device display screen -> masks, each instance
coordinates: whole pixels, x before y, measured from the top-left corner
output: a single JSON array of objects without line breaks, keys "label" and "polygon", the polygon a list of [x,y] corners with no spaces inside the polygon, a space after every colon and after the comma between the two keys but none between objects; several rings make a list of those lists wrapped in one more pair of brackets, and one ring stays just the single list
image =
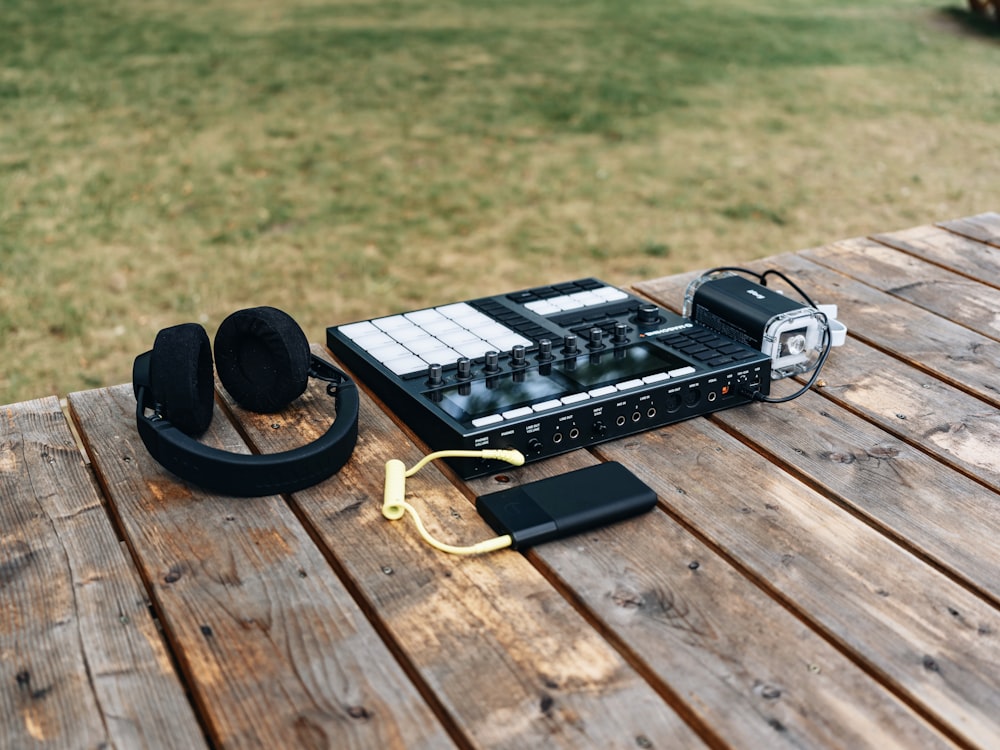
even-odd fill
[{"label": "device display screen", "polygon": [[429,392],[425,395],[458,421],[464,422],[553,399],[682,367],[688,363],[667,352],[642,344],[625,349],[582,355],[573,360],[560,362],[542,372],[536,366],[516,373],[507,372],[484,380],[480,379]]},{"label": "device display screen", "polygon": [[586,355],[559,364],[559,371],[568,380],[575,385],[574,392],[612,384],[682,367],[688,363],[669,353],[643,344],[626,349]]}]

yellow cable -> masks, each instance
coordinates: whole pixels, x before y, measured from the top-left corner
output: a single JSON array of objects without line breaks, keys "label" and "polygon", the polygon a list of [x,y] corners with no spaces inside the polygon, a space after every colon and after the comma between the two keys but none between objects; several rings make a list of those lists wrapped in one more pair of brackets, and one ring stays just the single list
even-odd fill
[{"label": "yellow cable", "polygon": [[458,555],[472,555],[490,552],[511,546],[513,539],[509,534],[493,538],[470,546],[455,546],[441,542],[430,535],[424,526],[416,510],[407,503],[403,501],[402,506],[412,517],[419,534],[429,545],[443,552]]},{"label": "yellow cable", "polygon": [[406,478],[412,476],[425,466],[429,462],[440,458],[459,457],[482,458],[500,460],[519,466],[524,464],[525,458],[519,451],[512,449],[490,449],[486,450],[446,450],[434,452],[427,455],[405,473]]},{"label": "yellow cable", "polygon": [[407,511],[412,516],[420,536],[431,546],[445,553],[463,555],[474,555],[502,549],[511,545],[513,541],[511,535],[506,535],[487,540],[471,546],[455,546],[438,541],[428,533],[417,512],[405,499],[405,479],[415,474],[429,462],[438,458],[455,457],[480,457],[490,459],[502,460],[515,465],[523,465],[525,458],[518,450],[489,449],[480,451],[455,450],[440,451],[429,454],[408,470],[400,459],[392,459],[386,462],[384,493],[382,512],[384,517],[390,520],[399,520]]}]

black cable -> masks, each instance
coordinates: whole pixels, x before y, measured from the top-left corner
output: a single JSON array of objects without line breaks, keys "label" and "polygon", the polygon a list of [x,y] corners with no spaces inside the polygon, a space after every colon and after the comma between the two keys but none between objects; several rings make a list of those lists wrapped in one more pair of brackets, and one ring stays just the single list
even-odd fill
[{"label": "black cable", "polygon": [[762,285],[766,287],[766,279],[767,275],[772,274],[777,276],[787,283],[791,287],[812,307],[816,308],[818,307],[806,293],[784,273],[775,269],[769,269],[760,275]]},{"label": "black cable", "polygon": [[824,332],[825,347],[817,360],[813,373],[809,380],[800,390],[795,392],[788,396],[777,398],[773,398],[761,395],[759,391],[751,395],[753,399],[761,401],[761,402],[774,404],[787,402],[795,399],[807,392],[816,382],[819,376],[821,370],[832,348],[832,338],[829,326],[829,321],[825,313],[819,312],[827,322],[827,326]]},{"label": "black cable", "polygon": [[817,310],[822,317],[826,324],[824,331],[824,347],[816,363],[812,376],[802,388],[788,396],[777,398],[762,395],[759,390],[745,394],[755,400],[771,404],[784,403],[796,399],[805,393],[815,384],[832,348],[832,337],[829,318],[825,313],[818,311],[818,307],[809,296],[794,282],[785,274],[777,269],[768,269],[760,274],[747,268],[732,266],[715,267],[705,272],[704,276],[725,272],[738,273],[753,277],[763,286],[767,286],[766,279],[769,274],[780,278],[799,294],[808,305]]}]

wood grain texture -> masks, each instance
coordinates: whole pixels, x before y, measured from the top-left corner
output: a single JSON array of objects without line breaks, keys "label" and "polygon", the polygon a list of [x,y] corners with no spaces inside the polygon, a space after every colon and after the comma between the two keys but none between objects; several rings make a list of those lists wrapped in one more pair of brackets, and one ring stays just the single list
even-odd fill
[{"label": "wood grain texture", "polygon": [[871,237],[876,241],[973,279],[995,287],[1000,285],[1000,248],[979,242],[935,226],[921,226]]},{"label": "wood grain texture", "polygon": [[[531,556],[584,609],[598,630],[608,633],[645,673],[678,701],[700,726],[708,727],[721,744],[732,747],[798,747],[802,745],[900,748],[950,746],[950,742],[899,700],[707,545],[658,508],[646,515],[533,549]],[[643,437],[631,437],[597,447],[596,452],[628,464],[637,453],[654,465],[670,464],[673,472],[684,475],[701,456],[694,451],[645,452]],[[511,483],[524,483],[542,476],[545,463],[511,475]],[[479,491],[489,491],[490,478],[469,481]]]},{"label": "wood grain texture", "polygon": [[[824,298],[838,301],[846,312],[852,298],[867,299],[843,316],[857,337],[866,337],[893,359],[861,344],[835,352],[823,374],[828,385],[823,394],[864,414],[886,429],[939,456],[996,490],[1000,487],[1000,390],[996,375],[1000,362],[1000,344],[943,318],[913,308],[909,319],[892,315],[890,299],[872,298],[864,286],[840,276],[834,281],[829,270],[819,269],[803,259],[793,258],[786,264],[810,285],[828,293]],[[851,290],[840,295],[833,287]]]},{"label": "wood grain texture", "polygon": [[[841,275],[794,256],[783,256],[764,263],[777,263],[794,273],[819,300],[836,302],[851,331],[847,345],[832,354],[823,373],[823,386],[817,392],[867,421],[872,427],[939,459],[946,467],[928,461],[925,470],[939,479],[935,482],[902,483],[895,492],[908,492],[914,501],[894,500],[893,485],[883,487],[889,500],[882,505],[899,504],[900,512],[914,502],[925,502],[932,518],[937,506],[940,525],[934,529],[921,511],[907,515],[909,525],[924,524],[939,543],[925,536],[915,537],[936,550],[933,555],[948,567],[964,557],[966,574],[975,573],[977,556],[985,549],[985,570],[971,580],[981,582],[989,597],[996,594],[995,576],[986,582],[997,545],[972,543],[995,538],[998,531],[995,511],[1000,474],[1000,414],[991,402],[997,389],[996,342]],[[681,298],[687,280],[671,277],[639,285],[650,295],[665,302]],[[975,343],[986,360],[948,355],[949,349],[968,350]],[[949,472],[948,465],[986,485],[980,488]],[[878,342],[884,353],[862,343],[863,339]],[[803,440],[808,440],[808,427],[802,426]],[[922,371],[909,364],[919,359]],[[978,392],[979,398],[968,395],[970,390]],[[957,490],[949,499],[949,486]],[[772,419],[773,409],[764,411]]]},{"label": "wood grain texture", "polygon": [[[70,395],[69,402],[95,467],[143,575],[152,591],[155,605],[213,741],[219,747],[441,748],[451,744],[447,735],[281,497],[237,498],[215,496],[185,484],[163,470],[146,452],[135,430],[135,401],[129,385]],[[230,423],[218,414],[205,438],[211,444],[247,451]]]},{"label": "wood grain texture", "polygon": [[756,448],[777,465],[819,487],[838,502],[920,556],[930,560],[1000,607],[1000,546],[996,542],[998,532],[997,509],[1000,497],[959,472],[951,471],[916,448],[813,392],[798,399],[796,408],[739,408],[716,413],[711,419]]},{"label": "wood grain texture", "polygon": [[712,544],[743,571],[884,682],[888,689],[919,708],[922,714],[943,721],[953,736],[988,747],[1000,731],[1000,611],[912,556],[889,539],[810,488],[770,465],[757,452],[702,418],[602,447],[601,453],[626,465],[658,492],[668,511]]},{"label": "wood grain texture", "polygon": [[966,217],[938,223],[938,225],[954,233],[991,245],[1000,246],[1000,212],[986,212],[975,216]]},{"label": "wood grain texture", "polygon": [[[294,495],[293,502],[377,622],[385,636],[438,702],[438,712],[461,733],[463,745],[487,748],[559,747],[572,748],[699,747],[697,736],[658,695],[598,633],[592,630],[520,554],[510,551],[470,558],[445,555],[423,544],[408,518],[391,524],[380,513],[385,461],[395,457],[412,466],[424,453],[402,436],[390,418],[362,394],[359,443],[351,460],[333,479]],[[407,481],[407,496],[434,535],[455,544],[469,544],[493,536],[466,496],[433,464]],[[329,400],[313,385],[290,417],[275,430],[272,418],[245,412],[230,403],[252,444],[264,451],[282,450],[317,436],[330,422]]]},{"label": "wood grain texture", "polygon": [[[783,256],[777,261],[797,275],[820,300],[838,303],[852,333],[845,347],[833,351],[818,392],[845,407],[844,411],[810,393],[791,407],[740,409],[724,412],[712,417],[778,458],[782,463],[832,493],[894,537],[907,539],[912,548],[952,571],[995,602],[1000,588],[1000,551],[995,542],[999,529],[996,512],[998,494],[927,458],[927,451],[995,488],[998,447],[996,410],[940,381],[975,385],[981,398],[990,399],[997,389],[996,373],[1000,367],[1000,346],[991,340],[876,291],[867,284],[817,269],[793,256]],[[810,258],[828,259],[842,271],[877,285],[880,273],[869,274],[864,254],[870,248],[877,257],[905,255],[860,240],[802,252]],[[665,301],[683,296],[684,284],[676,278],[641,285],[655,297]],[[930,235],[946,243],[954,236],[940,230],[916,228],[908,234]],[[941,374],[932,379],[893,358],[893,354]],[[890,352],[886,355],[860,343],[859,338],[877,343]],[[977,351],[972,360],[954,355],[955,350]],[[921,273],[929,273],[928,264],[915,260]],[[841,265],[838,252],[855,259]],[[851,415],[859,411],[868,421]]]},{"label": "wood grain texture", "polygon": [[2,408],[0,431],[0,712],[4,716],[0,746],[14,748],[70,748],[111,746],[137,748],[176,747],[205,747],[203,735],[149,611],[147,598],[134,568],[123,553],[92,478],[71,435],[57,399],[51,397]]},{"label": "wood grain texture", "polygon": [[[968,664],[983,658],[987,674],[997,670],[996,577],[978,570],[976,557],[986,548],[987,568],[995,564],[997,466],[997,410],[984,402],[995,377],[995,363],[974,361],[949,366],[949,349],[962,351],[962,341],[976,339],[990,348],[992,340],[842,274],[818,267],[799,256],[780,256],[755,264],[755,268],[781,267],[821,302],[836,302],[852,333],[848,345],[834,352],[823,373],[824,386],[816,391],[845,409],[854,426],[874,436],[883,433],[866,459],[898,451],[899,439],[940,458],[946,466],[929,463],[908,480],[906,469],[897,483],[857,484],[857,477],[831,482],[827,456],[840,455],[853,474],[858,452],[825,450],[816,423],[830,422],[831,409],[805,408],[824,401],[814,394],[785,406],[757,405],[712,416],[760,454],[787,464],[792,472],[837,498],[838,486],[852,511],[789,533],[783,529],[789,517],[797,523],[809,518],[797,504],[794,516],[780,515],[766,526],[767,537],[810,540],[804,548],[782,553],[794,574],[764,558],[748,567],[771,586],[790,579],[795,585],[778,593],[808,616],[829,616],[822,626],[837,638],[865,638],[870,648],[851,640],[849,649],[876,674],[887,674],[892,690],[919,702],[929,717],[942,711],[940,655],[956,645],[946,623],[969,634],[964,655],[951,652],[956,692],[949,700],[949,730],[965,741],[989,746],[999,733],[993,718],[998,687],[982,682],[971,697],[960,694],[967,685]],[[682,517],[718,544],[725,544],[725,516],[689,499],[688,485],[677,479],[678,498],[686,508]],[[964,568],[957,587],[949,580],[936,583],[937,570],[914,565],[907,552],[893,547],[900,538],[895,526],[905,516],[906,547],[948,569]],[[675,307],[692,275],[643,282],[638,288],[655,299]],[[754,477],[754,487],[778,476],[749,466],[728,468],[732,475]],[[741,541],[740,560],[755,558],[766,532],[761,530],[757,541]],[[732,504],[739,502],[733,489],[720,486],[714,492],[698,487],[702,501],[730,495]],[[961,597],[982,619],[972,625],[950,594]],[[702,420],[682,425],[678,431],[699,433],[712,428]],[[899,670],[901,649],[912,638],[905,661],[917,675]],[[894,586],[860,580],[876,571]],[[819,248],[802,254],[836,257],[836,249]],[[949,470],[949,465],[985,484],[989,489]],[[980,399],[969,395],[979,384],[988,390]],[[965,708],[977,703],[978,717],[970,720]],[[772,502],[771,515],[787,508],[787,503]],[[930,612],[934,612],[932,633],[923,632]],[[789,496],[806,499],[812,494],[805,488]],[[920,474],[938,477],[928,485],[920,483]],[[817,531],[838,528],[835,540]],[[922,670],[934,676],[922,682],[914,679]],[[929,461],[922,453],[912,453],[914,462]],[[855,524],[855,514],[876,526]],[[867,247],[866,241],[854,241],[847,246]],[[860,341],[878,342],[879,351]],[[748,517],[758,510],[747,502]],[[900,609],[900,592],[909,602]],[[853,560],[838,559],[849,550]],[[870,620],[883,622],[882,633]],[[932,518],[924,521],[924,504]],[[888,607],[891,617],[878,613]]]},{"label": "wood grain texture", "polygon": [[[868,239],[854,239],[806,251],[800,255],[906,302],[993,339],[1000,339],[1000,288],[989,286],[975,279],[947,270],[906,253]],[[977,361],[995,364],[1000,360],[1000,347],[989,346],[992,356],[983,351],[984,345],[974,345],[969,348],[975,353]],[[921,316],[911,324],[918,326],[928,320]],[[1000,260],[1000,249],[994,250]]]}]

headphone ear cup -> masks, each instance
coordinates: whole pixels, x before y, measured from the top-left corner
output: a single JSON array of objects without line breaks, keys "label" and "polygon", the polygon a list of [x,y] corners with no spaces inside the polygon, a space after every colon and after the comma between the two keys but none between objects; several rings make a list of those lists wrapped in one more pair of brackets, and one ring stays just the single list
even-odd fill
[{"label": "headphone ear cup", "polygon": [[281,410],[304,392],[307,384],[310,361],[310,352],[307,338],[295,321],[283,311],[270,307],[258,307],[234,312],[221,323],[214,340],[215,362],[219,378],[228,392],[241,406],[256,412],[268,413]]},{"label": "headphone ear cup", "polygon": [[150,357],[150,388],[161,415],[186,434],[196,436],[204,432],[211,422],[214,404],[214,384],[211,349],[208,335],[202,327],[192,322],[163,329],[157,334]]}]

